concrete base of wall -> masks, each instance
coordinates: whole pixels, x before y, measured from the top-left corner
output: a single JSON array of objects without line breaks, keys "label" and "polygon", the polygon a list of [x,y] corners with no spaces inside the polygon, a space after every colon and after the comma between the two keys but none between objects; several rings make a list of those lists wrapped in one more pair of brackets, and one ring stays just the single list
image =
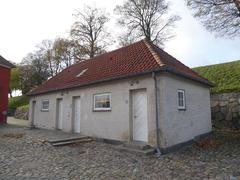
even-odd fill
[{"label": "concrete base of wall", "polygon": [[183,148],[193,144],[193,143],[202,139],[208,137],[213,133],[211,132],[210,132],[203,134],[199,135],[188,141],[177,144],[166,148],[160,148],[161,153],[164,154],[172,152],[179,151],[180,149],[184,149]]},{"label": "concrete base of wall", "polygon": [[[163,154],[165,154],[173,152],[178,151],[183,148],[193,144],[193,143],[202,139],[208,137],[213,133],[211,132],[207,132],[209,133],[206,133],[199,135],[188,141],[177,144],[166,148],[160,148],[160,152]],[[115,140],[109,139],[97,138],[93,138],[95,141],[100,142],[106,143],[114,145],[120,145],[125,143],[126,142]],[[152,147],[155,148],[157,147]]]},{"label": "concrete base of wall", "polygon": [[94,141],[105,143],[115,145],[119,145],[125,143],[122,141],[110,139],[100,138],[93,137],[95,138],[92,137]]},{"label": "concrete base of wall", "polygon": [[[212,134],[212,131],[210,132],[199,135],[188,141],[177,144],[166,148],[160,148],[160,150],[161,154],[165,154],[178,151],[188,146],[193,144],[193,143],[202,139],[208,137]],[[111,139],[101,138],[95,137],[91,137],[94,141],[99,142],[115,145],[122,145],[127,142],[126,141],[122,141]],[[36,126],[31,126],[28,128],[35,129],[40,129],[42,128],[34,127]],[[152,149],[155,149],[155,152],[157,152],[156,149],[158,147],[153,147],[151,146]]]}]

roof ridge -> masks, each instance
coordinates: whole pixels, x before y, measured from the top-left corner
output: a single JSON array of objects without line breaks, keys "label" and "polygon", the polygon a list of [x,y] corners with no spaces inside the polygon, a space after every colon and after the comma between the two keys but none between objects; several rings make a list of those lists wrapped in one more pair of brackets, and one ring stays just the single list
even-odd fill
[{"label": "roof ridge", "polygon": [[165,64],[161,61],[161,60],[160,56],[158,54],[154,49],[152,46],[152,43],[150,42],[145,38],[143,41],[144,43],[147,47],[156,61],[159,66],[161,67],[167,65]]}]

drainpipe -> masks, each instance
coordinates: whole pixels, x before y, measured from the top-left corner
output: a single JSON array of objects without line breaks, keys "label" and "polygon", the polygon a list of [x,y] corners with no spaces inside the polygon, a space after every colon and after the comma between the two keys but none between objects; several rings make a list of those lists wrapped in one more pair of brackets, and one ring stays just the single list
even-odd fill
[{"label": "drainpipe", "polygon": [[157,141],[156,155],[159,156],[161,155],[160,149],[160,145],[159,132],[159,117],[158,112],[159,110],[158,109],[159,105],[158,98],[159,100],[158,96],[157,81],[155,71],[154,73],[153,71],[152,76],[154,80],[155,95],[155,99],[156,115],[156,143]]}]

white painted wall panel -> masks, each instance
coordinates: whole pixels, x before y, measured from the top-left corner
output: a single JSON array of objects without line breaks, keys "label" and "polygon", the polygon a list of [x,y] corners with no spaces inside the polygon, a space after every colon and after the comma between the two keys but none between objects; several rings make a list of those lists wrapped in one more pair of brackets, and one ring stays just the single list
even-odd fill
[{"label": "white painted wall panel", "polygon": [[[163,137],[161,144],[162,147],[167,147],[184,142],[188,141],[199,135],[207,133],[211,131],[211,123],[210,100],[210,95],[209,88],[198,83],[175,76],[169,74],[165,74],[158,77],[158,81],[160,88],[160,100],[159,115],[161,119],[160,122],[161,130]],[[180,89],[184,89],[186,97],[186,110],[178,110],[178,105],[177,90]]]},{"label": "white painted wall panel", "polygon": [[[131,117],[130,91],[137,89],[146,89],[147,97],[147,105],[148,109],[147,113],[148,125],[148,143],[152,145],[156,145],[156,136],[155,99],[154,82],[152,77],[150,75],[141,77],[105,83],[74,90],[64,91],[31,97],[30,101],[36,101],[35,118],[34,124],[40,128],[54,129],[56,121],[56,98],[63,98],[63,131],[72,132],[73,112],[73,97],[81,96],[81,134],[92,136],[103,138],[119,140],[125,141],[129,141],[131,137],[131,129],[130,125]],[[211,122],[210,105],[209,88],[206,87],[192,81],[167,74],[161,74],[158,78],[159,108],[160,141],[161,147],[167,147],[193,139],[195,136],[206,133],[211,131]],[[97,112],[93,111],[93,94],[111,92],[112,106],[111,111]],[[186,93],[186,111],[179,111],[177,108],[177,88],[185,89]],[[42,99],[49,99],[49,112],[41,112],[41,103]]]},{"label": "white painted wall panel", "polygon": [[[79,89],[46,94],[33,97],[31,97],[30,101],[36,101],[35,121],[36,121],[35,125],[40,128],[55,129],[56,113],[56,98],[63,98],[63,131],[72,132],[72,126],[73,118],[72,109],[73,105],[72,102],[73,97],[81,96],[81,134],[97,137],[104,138],[127,141],[130,141],[130,119],[131,121],[130,112],[130,91],[136,89],[146,89],[148,109],[147,115],[148,123],[148,136],[149,144],[156,144],[155,135],[155,108],[154,104],[155,99],[154,92],[154,82],[152,77],[150,75],[142,77],[134,78],[99,84]],[[112,107],[111,111],[105,111],[99,112],[93,111],[93,94],[111,92]],[[49,99],[50,105],[49,112],[41,112],[40,107],[42,99]]]}]

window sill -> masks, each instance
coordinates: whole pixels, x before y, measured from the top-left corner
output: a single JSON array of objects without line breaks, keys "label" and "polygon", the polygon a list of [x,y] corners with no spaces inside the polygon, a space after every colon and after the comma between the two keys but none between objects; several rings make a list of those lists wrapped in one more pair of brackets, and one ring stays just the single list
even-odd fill
[{"label": "window sill", "polygon": [[41,112],[49,112],[49,110],[45,109],[41,109]]},{"label": "window sill", "polygon": [[93,112],[107,112],[113,110],[111,109],[93,109]]},{"label": "window sill", "polygon": [[178,108],[178,111],[186,111],[186,108]]}]

